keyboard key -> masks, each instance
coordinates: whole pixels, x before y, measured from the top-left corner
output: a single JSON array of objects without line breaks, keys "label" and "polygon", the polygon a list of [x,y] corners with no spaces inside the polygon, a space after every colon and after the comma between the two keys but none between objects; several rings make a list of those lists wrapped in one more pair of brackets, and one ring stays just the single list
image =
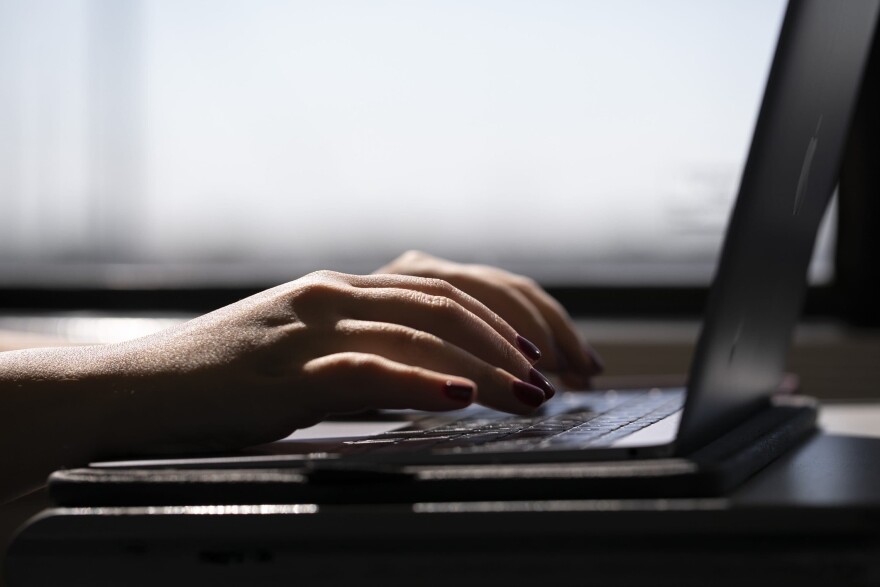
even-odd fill
[{"label": "keyboard key", "polygon": [[582,407],[551,415],[544,413],[531,417],[507,416],[487,417],[487,410],[453,421],[433,417],[420,421],[411,428],[391,431],[376,437],[346,442],[348,448],[357,452],[397,453],[410,451],[467,452],[517,451],[550,448],[557,449],[607,445],[660,420],[682,408],[683,396],[682,391],[645,390],[611,393],[597,398],[588,408]]}]

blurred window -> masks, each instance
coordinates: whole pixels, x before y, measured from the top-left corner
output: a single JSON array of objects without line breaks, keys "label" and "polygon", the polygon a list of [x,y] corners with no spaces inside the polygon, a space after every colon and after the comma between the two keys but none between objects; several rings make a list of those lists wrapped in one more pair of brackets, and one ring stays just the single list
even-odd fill
[{"label": "blurred window", "polygon": [[[368,272],[405,249],[418,248],[459,260],[489,262],[533,275],[550,284],[704,284],[709,281],[744,161],[784,9],[782,0],[471,1],[255,0],[0,0],[0,284],[51,282],[75,284],[214,283],[287,278],[318,267]],[[827,227],[813,264],[814,283],[831,278],[831,235]]]}]

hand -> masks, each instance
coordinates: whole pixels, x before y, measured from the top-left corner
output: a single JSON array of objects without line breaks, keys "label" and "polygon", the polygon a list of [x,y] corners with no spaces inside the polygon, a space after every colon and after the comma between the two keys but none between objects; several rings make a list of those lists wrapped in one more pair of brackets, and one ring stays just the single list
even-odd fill
[{"label": "hand", "polygon": [[402,274],[442,279],[474,297],[496,312],[518,332],[538,346],[542,355],[539,365],[542,369],[558,372],[564,384],[577,387],[588,387],[592,376],[599,374],[603,368],[599,355],[580,337],[564,308],[544,291],[534,280],[490,266],[458,264],[417,251],[409,251],[380,269],[375,273]]},{"label": "hand", "polygon": [[[236,449],[282,438],[294,430],[317,423],[328,414],[374,408],[456,409],[477,401],[494,409],[526,415],[555,394],[552,385],[532,366],[540,356],[537,347],[518,334],[514,326],[472,296],[440,279],[409,275],[356,276],[319,271],[153,335],[117,344],[27,349],[0,353],[0,469],[13,472],[0,480],[0,501],[38,486],[51,471],[111,457]],[[531,281],[491,268],[463,266],[412,253],[399,259],[386,270],[449,276],[484,299],[543,345],[552,365],[561,366],[563,357],[583,368],[565,373],[582,373],[596,366],[584,352],[562,309]]]},{"label": "hand", "polygon": [[102,349],[103,364],[120,375],[119,395],[127,413],[163,414],[138,432],[130,427],[137,417],[107,418],[108,425],[125,421],[111,433],[117,452],[138,452],[140,446],[155,451],[163,433],[173,450],[187,445],[201,449],[227,448],[270,441],[322,420],[328,414],[373,408],[456,409],[477,401],[494,409],[526,415],[554,395],[553,386],[531,366],[538,357],[536,350],[505,321],[473,297],[439,279],[397,275],[356,276],[321,271],[261,293],[169,330]]}]

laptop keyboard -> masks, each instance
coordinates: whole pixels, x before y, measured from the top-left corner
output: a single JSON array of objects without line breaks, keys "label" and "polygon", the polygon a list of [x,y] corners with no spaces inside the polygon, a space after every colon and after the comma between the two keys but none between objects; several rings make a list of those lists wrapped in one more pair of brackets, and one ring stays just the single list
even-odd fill
[{"label": "laptop keyboard", "polygon": [[498,416],[487,410],[454,420],[444,417],[429,417],[412,426],[363,439],[345,442],[345,452],[358,454],[395,453],[430,451],[442,453],[471,453],[544,449],[565,450],[609,445],[682,409],[684,394],[682,389],[652,389],[648,390],[631,390],[595,395],[584,405],[554,413],[542,413],[532,416]]}]

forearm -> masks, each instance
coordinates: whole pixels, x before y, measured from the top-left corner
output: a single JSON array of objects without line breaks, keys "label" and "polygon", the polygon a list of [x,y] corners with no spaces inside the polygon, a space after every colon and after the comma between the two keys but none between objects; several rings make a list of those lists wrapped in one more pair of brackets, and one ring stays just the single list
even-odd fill
[{"label": "forearm", "polygon": [[199,440],[214,439],[193,414],[191,396],[178,390],[169,375],[147,359],[148,354],[122,344],[30,349],[0,353],[0,472],[0,503],[42,485],[50,473],[58,469],[82,466],[95,459],[126,455],[178,452],[200,448]]},{"label": "forearm", "polygon": [[4,501],[41,485],[51,471],[59,468],[77,466],[87,462],[102,451],[101,423],[108,417],[107,410],[111,404],[105,400],[108,393],[108,374],[102,364],[100,347],[65,347],[23,350],[0,353],[0,404],[3,408],[0,412],[0,468],[3,472],[0,483],[0,495]]},{"label": "forearm", "polygon": [[0,503],[42,485],[50,473],[57,469],[81,466],[95,459],[129,456],[230,450],[273,440],[289,433],[292,427],[281,428],[264,424],[266,412],[277,411],[278,406],[254,402],[247,404],[235,399],[244,392],[259,393],[259,385],[237,383],[234,373],[227,373],[225,357],[215,357],[215,365],[193,357],[195,352],[159,336],[111,345],[32,349],[0,353],[0,472]]}]

